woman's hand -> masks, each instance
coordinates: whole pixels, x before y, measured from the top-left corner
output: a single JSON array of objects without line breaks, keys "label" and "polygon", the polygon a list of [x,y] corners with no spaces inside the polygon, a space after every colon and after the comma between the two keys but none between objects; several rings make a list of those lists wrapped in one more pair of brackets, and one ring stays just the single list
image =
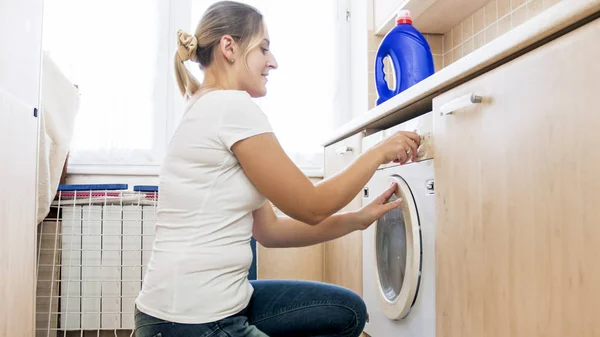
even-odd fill
[{"label": "woman's hand", "polygon": [[414,132],[400,131],[377,144],[373,149],[381,154],[382,160],[382,164],[386,164],[393,161],[404,165],[409,159],[416,160],[417,150],[420,143],[420,136]]},{"label": "woman's hand", "polygon": [[400,206],[403,201],[402,199],[398,199],[392,202],[387,202],[397,189],[397,183],[394,182],[390,187],[374,200],[354,213],[355,218],[354,219],[353,224],[355,224],[356,230],[363,230],[367,228],[386,213]]}]

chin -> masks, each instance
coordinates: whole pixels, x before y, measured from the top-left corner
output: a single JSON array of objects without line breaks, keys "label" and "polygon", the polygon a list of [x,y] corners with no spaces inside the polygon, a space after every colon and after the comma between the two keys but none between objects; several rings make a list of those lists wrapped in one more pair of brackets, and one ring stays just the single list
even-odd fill
[{"label": "chin", "polygon": [[260,98],[266,96],[267,92],[266,88],[262,88],[260,89],[248,90],[249,95],[254,98]]}]

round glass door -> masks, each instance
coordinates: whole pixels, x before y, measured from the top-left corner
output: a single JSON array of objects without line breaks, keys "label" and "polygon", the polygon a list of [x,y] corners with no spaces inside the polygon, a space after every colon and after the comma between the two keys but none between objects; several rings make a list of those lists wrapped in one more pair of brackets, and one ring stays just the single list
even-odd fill
[{"label": "round glass door", "polygon": [[390,202],[400,198],[404,201],[401,206],[385,214],[377,221],[374,233],[377,276],[381,308],[388,318],[395,320],[402,319],[408,315],[416,297],[420,279],[421,265],[421,249],[420,226],[416,206],[411,192],[405,181],[400,176],[394,176],[389,180],[396,181],[398,188],[394,195],[390,198]]},{"label": "round glass door", "polygon": [[[388,301],[395,301],[400,293],[404,279],[406,267],[406,257],[407,253],[406,240],[406,231],[404,217],[404,213],[400,207],[387,213],[380,218],[378,222],[379,225],[376,232],[376,256],[378,268],[378,275],[382,292]],[[390,198],[390,202],[398,200],[398,196],[394,195]]]}]

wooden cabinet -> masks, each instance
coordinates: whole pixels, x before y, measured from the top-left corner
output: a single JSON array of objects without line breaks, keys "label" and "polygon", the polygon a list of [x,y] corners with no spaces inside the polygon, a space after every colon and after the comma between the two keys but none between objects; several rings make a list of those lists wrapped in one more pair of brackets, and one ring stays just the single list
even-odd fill
[{"label": "wooden cabinet", "polygon": [[[324,243],[324,281],[330,283],[340,285],[350,289],[357,293],[362,295],[362,231],[356,231],[343,237]],[[325,177],[328,177],[341,171],[355,160],[361,154],[361,143],[365,133],[359,133],[325,148]],[[361,207],[362,199],[359,193],[341,212],[356,210]]]},{"label": "wooden cabinet", "polygon": [[[437,337],[600,336],[599,314],[600,282],[600,208],[597,201],[600,188],[600,113],[598,106],[600,85],[600,20],[596,20],[433,99],[434,119],[437,226],[436,259]],[[482,96],[480,104],[463,104],[471,94]],[[453,113],[440,116],[441,111]]]},{"label": "wooden cabinet", "polygon": [[297,248],[266,248],[257,243],[257,273],[258,279],[301,280],[323,282],[323,245],[321,244]]}]

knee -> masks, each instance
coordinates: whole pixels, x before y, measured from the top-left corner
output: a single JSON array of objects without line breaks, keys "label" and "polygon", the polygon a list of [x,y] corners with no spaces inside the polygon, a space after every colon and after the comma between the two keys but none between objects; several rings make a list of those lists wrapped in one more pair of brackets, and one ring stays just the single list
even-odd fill
[{"label": "knee", "polygon": [[345,300],[347,306],[348,312],[347,319],[344,330],[340,334],[341,336],[348,337],[356,337],[360,336],[368,319],[368,315],[366,305],[361,297],[357,294],[351,291],[347,290],[345,294],[346,299]]}]

